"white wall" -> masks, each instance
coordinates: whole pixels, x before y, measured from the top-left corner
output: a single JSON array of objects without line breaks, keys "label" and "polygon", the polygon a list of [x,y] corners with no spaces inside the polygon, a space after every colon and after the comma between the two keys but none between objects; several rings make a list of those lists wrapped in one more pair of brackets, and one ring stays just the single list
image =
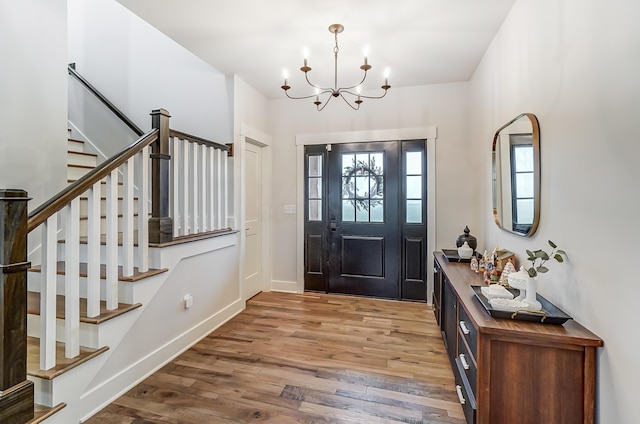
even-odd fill
[{"label": "white wall", "polygon": [[232,143],[232,88],[225,76],[113,0],[69,0],[69,62],[75,62],[80,73],[145,132],[152,126],[149,114],[153,109],[164,108],[172,115],[171,128],[209,139],[221,143]]},{"label": "white wall", "polygon": [[[640,3],[634,0],[615,0],[604,2],[573,0],[518,0],[472,79],[471,123],[475,133],[474,148],[477,161],[475,177],[482,183],[479,187],[483,226],[481,244],[509,248],[523,260],[525,249],[545,248],[549,238],[569,253],[566,264],[551,263],[551,272],[540,277],[540,292],[605,341],[598,355],[597,418],[600,423],[632,424],[640,422],[640,411],[636,404],[639,395],[640,367],[636,359],[640,344],[634,318],[640,296],[640,284],[635,276],[640,232],[637,222],[640,200],[638,185],[640,178],[640,144],[636,135],[638,114],[640,110],[640,26]],[[526,239],[499,230],[491,219],[490,144],[495,130],[523,111],[538,115],[541,133],[542,196],[540,226],[534,238]]]},{"label": "white wall", "polygon": [[[17,1],[0,0],[0,97],[0,188],[25,189],[33,199],[28,206],[31,211],[66,185],[67,105],[66,36],[66,0],[27,0]],[[44,178],[33,178],[35,170]]]},{"label": "white wall", "polygon": [[436,126],[438,133],[436,144],[436,215],[447,218],[438,222],[436,230],[436,247],[446,248],[455,246],[455,238],[468,224],[474,234],[479,222],[477,203],[479,198],[471,186],[471,156],[467,153],[478,137],[474,132],[470,132],[468,103],[469,87],[467,83],[437,85],[403,88],[392,88],[384,99],[364,101],[359,111],[354,111],[341,101],[334,101],[319,113],[310,100],[273,100],[269,102],[270,121],[272,126],[273,146],[272,222],[273,228],[272,251],[273,280],[278,283],[295,282],[297,270],[304,265],[296,262],[296,221],[304,211],[297,210],[297,215],[284,215],[283,205],[296,205],[296,156],[295,135],[387,129],[395,129]]}]

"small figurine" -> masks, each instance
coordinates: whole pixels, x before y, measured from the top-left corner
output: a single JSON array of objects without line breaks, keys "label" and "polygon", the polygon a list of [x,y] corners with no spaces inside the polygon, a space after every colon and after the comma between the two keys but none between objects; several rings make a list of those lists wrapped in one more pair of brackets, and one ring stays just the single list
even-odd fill
[{"label": "small figurine", "polygon": [[491,284],[498,283],[500,277],[500,273],[497,268],[498,267],[494,267],[492,271],[490,277]]},{"label": "small figurine", "polygon": [[484,281],[488,284],[490,284],[492,272],[494,271],[495,267],[495,265],[492,259],[492,257],[487,257],[485,260]]},{"label": "small figurine", "polygon": [[482,272],[486,269],[485,268],[487,257],[487,252],[485,249],[484,253],[479,260],[479,266],[478,268],[480,272]]},{"label": "small figurine", "polygon": [[474,272],[479,273],[479,264],[478,260],[476,256],[473,256],[470,262],[470,267]]},{"label": "small figurine", "polygon": [[512,262],[507,262],[503,270],[498,283],[506,287],[509,287],[508,280],[508,278],[509,274],[516,271],[514,266]]}]

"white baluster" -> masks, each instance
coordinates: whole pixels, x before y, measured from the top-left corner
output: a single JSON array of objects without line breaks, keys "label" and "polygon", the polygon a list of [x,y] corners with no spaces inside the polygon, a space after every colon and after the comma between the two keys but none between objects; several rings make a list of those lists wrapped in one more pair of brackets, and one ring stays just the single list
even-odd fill
[{"label": "white baluster", "polygon": [[209,167],[207,166],[209,163],[209,146],[203,145],[202,148],[202,160],[200,165],[202,182],[200,193],[200,219],[202,223],[201,231],[205,232],[209,230]]},{"label": "white baluster", "polygon": [[208,162],[207,166],[208,172],[208,216],[208,227],[209,231],[215,230],[215,165],[214,158],[215,148],[209,146],[208,151]]},{"label": "white baluster", "polygon": [[138,272],[144,272],[148,271],[149,267],[148,243],[149,237],[148,221],[149,217],[149,147],[145,147],[137,156],[138,162],[137,168],[138,172],[138,262]]},{"label": "white baluster", "polygon": [[107,310],[113,310],[117,308],[118,304],[118,215],[117,211],[118,187],[118,170],[114,169],[106,178],[106,265],[106,306]]},{"label": "white baluster", "polygon": [[216,229],[222,229],[222,206],[223,208],[222,199],[223,194],[222,179],[222,154],[221,150],[217,149],[216,152]]},{"label": "white baluster", "polygon": [[[122,264],[123,262],[122,273],[123,276],[132,276],[134,271],[134,260],[133,256],[134,250],[134,173],[134,156],[127,160],[123,167],[123,205],[122,238]],[[116,219],[117,221],[117,212]]]},{"label": "white baluster", "polygon": [[199,199],[200,211],[199,215],[200,219],[200,231],[203,232],[207,231],[207,214],[206,210],[207,206],[207,166],[207,160],[206,152],[207,154],[207,149],[206,145],[201,145],[200,166],[200,192]]},{"label": "white baluster", "polygon": [[225,149],[222,156],[223,164],[223,173],[222,177],[223,181],[223,196],[222,200],[223,204],[222,209],[222,220],[223,218],[222,224],[220,228],[228,228],[228,210],[227,206],[228,200],[228,153]]},{"label": "white baluster", "polygon": [[182,235],[187,235],[191,232],[189,212],[189,168],[188,164],[189,158],[189,142],[185,140],[180,140],[183,144],[181,161],[182,183],[182,220],[183,224]]},{"label": "white baluster", "polygon": [[87,317],[97,317],[100,313],[100,222],[101,216],[100,203],[101,201],[100,190],[101,182],[96,182],[88,192],[88,215],[87,244]]},{"label": "white baluster", "polygon": [[181,234],[181,215],[179,190],[180,184],[180,176],[179,167],[180,163],[179,159],[180,147],[180,141],[174,137],[170,138],[172,145],[172,156],[170,169],[171,175],[171,185],[170,189],[171,197],[171,216],[173,219],[173,234],[175,238]]},{"label": "white baluster", "polygon": [[200,153],[200,144],[191,142],[193,154],[191,162],[192,170],[191,174],[192,202],[191,206],[192,212],[192,223],[193,221],[192,233],[195,234],[200,231],[199,223],[200,219],[199,214],[199,193],[200,195],[199,186],[199,167],[200,163],[199,159]]},{"label": "white baluster", "polygon": [[75,197],[66,208],[66,216],[65,255],[65,358],[72,358],[78,356],[80,351],[79,340],[80,318],[79,274],[79,219],[80,197]]},{"label": "white baluster", "polygon": [[57,256],[56,252],[57,240],[57,214],[53,214],[43,225],[42,234],[42,282],[40,292],[40,369],[47,370],[53,368],[56,364],[56,289],[57,267]]}]

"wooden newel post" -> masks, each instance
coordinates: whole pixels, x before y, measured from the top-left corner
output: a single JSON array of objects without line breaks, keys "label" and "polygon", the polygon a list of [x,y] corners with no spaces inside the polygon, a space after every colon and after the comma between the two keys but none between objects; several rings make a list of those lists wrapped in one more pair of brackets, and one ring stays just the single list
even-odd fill
[{"label": "wooden newel post", "polygon": [[152,110],[152,127],[159,130],[159,139],[152,144],[152,151],[151,155],[152,163],[152,178],[151,182],[152,188],[152,216],[149,221],[149,241],[152,243],[163,243],[173,240],[173,224],[172,219],[169,215],[170,195],[170,169],[169,122],[170,115],[167,110],[162,109]]},{"label": "wooden newel post", "polygon": [[31,266],[27,259],[27,204],[29,199],[25,190],[0,189],[0,356],[0,424],[23,424],[31,420],[34,414],[34,392],[33,383],[27,379],[27,269]]}]

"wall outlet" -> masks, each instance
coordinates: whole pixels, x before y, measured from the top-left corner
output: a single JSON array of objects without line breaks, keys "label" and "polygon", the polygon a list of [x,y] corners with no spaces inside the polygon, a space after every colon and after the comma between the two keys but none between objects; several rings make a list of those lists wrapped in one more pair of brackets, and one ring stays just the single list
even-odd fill
[{"label": "wall outlet", "polygon": [[296,205],[284,205],[284,213],[287,214],[295,214],[296,212]]},{"label": "wall outlet", "polygon": [[189,294],[188,294],[183,297],[185,310],[186,309],[189,309],[193,304],[193,297]]}]

